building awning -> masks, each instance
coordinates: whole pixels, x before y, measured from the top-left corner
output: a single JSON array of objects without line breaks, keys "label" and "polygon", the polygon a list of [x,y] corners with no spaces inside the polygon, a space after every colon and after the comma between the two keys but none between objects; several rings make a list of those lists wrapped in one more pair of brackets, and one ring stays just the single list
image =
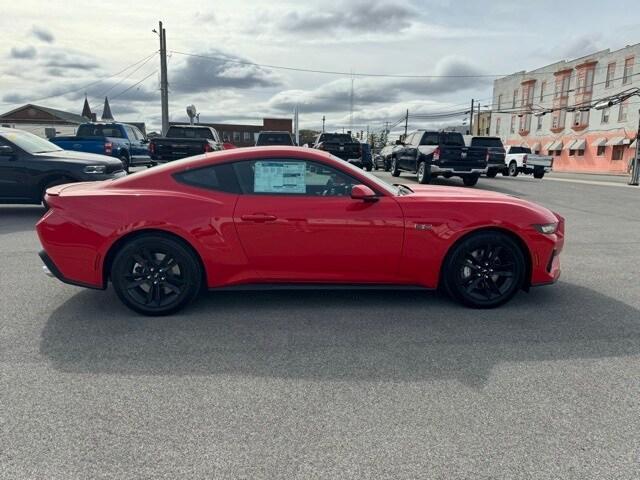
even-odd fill
[{"label": "building awning", "polygon": [[556,142],[552,141],[550,142],[549,143],[545,145],[545,150],[551,150],[551,146]]},{"label": "building awning", "polygon": [[549,146],[548,146],[547,150],[556,151],[562,150],[563,146],[563,144],[562,140],[558,140],[554,142]]},{"label": "building awning", "polygon": [[627,138],[622,136],[620,137],[614,137],[608,141],[606,145],[609,146],[619,146],[624,144],[624,140]]},{"label": "building awning", "polygon": [[636,145],[635,146],[636,140],[636,138],[634,138],[630,144],[629,147],[635,147]]},{"label": "building awning", "polygon": [[573,150],[584,150],[586,145],[586,143],[585,139],[577,139],[571,144],[570,149]]},{"label": "building awning", "polygon": [[606,146],[607,142],[606,138],[602,137],[598,138],[590,145],[595,148],[600,147]]},{"label": "building awning", "polygon": [[540,142],[536,142],[531,146],[531,150],[534,151],[539,151],[541,148],[541,144]]}]

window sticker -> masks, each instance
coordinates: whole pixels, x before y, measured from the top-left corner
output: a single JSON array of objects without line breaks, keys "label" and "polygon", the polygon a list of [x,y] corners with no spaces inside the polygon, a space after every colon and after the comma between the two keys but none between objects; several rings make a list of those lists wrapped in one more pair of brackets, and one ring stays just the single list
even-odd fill
[{"label": "window sticker", "polygon": [[254,193],[282,193],[305,194],[306,190],[305,174],[306,168],[305,162],[267,161],[258,161],[255,163],[254,176]]}]

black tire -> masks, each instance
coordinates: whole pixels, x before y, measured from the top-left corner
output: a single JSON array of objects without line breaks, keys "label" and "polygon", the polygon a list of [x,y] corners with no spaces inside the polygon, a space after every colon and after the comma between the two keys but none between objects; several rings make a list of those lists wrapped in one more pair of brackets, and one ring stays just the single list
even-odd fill
[{"label": "black tire", "polygon": [[400,171],[398,168],[397,162],[397,158],[395,157],[392,158],[390,169],[392,177],[396,177],[400,176]]},{"label": "black tire", "polygon": [[128,173],[129,173],[130,163],[130,159],[129,155],[125,152],[124,152],[120,154],[119,158],[123,165],[123,169]]},{"label": "black tire", "polygon": [[388,161],[386,159],[383,163],[383,169],[385,172],[389,172],[390,170],[390,165]]},{"label": "black tire", "polygon": [[466,175],[462,177],[462,178],[464,185],[468,187],[471,187],[476,185],[479,179],[479,175]]},{"label": "black tire", "polygon": [[365,167],[367,172],[371,172],[372,171],[372,167],[373,166],[369,165]]},{"label": "black tire", "polygon": [[507,235],[499,232],[479,232],[466,238],[456,245],[448,255],[443,266],[442,279],[445,289],[451,297],[467,306],[475,308],[493,308],[508,302],[522,287],[525,280],[526,268],[525,255],[519,245]]},{"label": "black tire", "polygon": [[426,184],[430,183],[431,179],[431,174],[430,167],[426,165],[426,161],[420,161],[417,170],[416,175],[418,183],[422,184]]},{"label": "black tire", "polygon": [[517,164],[515,161],[511,161],[509,165],[508,170],[509,176],[515,177],[518,176],[519,172],[518,171]]},{"label": "black tire", "polygon": [[533,177],[536,179],[541,179],[543,178],[545,174],[544,170],[534,170]]},{"label": "black tire", "polygon": [[505,167],[501,172],[503,176],[509,176],[509,171],[508,167]]},{"label": "black tire", "polygon": [[122,302],[129,308],[141,314],[157,316],[171,314],[181,309],[196,298],[202,287],[203,272],[199,262],[193,251],[180,241],[161,234],[145,234],[133,239],[122,247],[115,255],[110,274],[115,291]]},{"label": "black tire", "polygon": [[493,169],[489,169],[486,174],[487,177],[490,178],[495,178],[498,172],[498,170]]}]

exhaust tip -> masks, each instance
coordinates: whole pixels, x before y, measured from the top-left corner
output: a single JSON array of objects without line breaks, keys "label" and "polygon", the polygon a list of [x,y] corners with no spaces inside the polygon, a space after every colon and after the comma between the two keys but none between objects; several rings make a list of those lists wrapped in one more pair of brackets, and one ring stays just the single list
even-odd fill
[{"label": "exhaust tip", "polygon": [[53,274],[46,265],[43,265],[42,268],[43,273],[49,277],[54,278],[54,276]]}]

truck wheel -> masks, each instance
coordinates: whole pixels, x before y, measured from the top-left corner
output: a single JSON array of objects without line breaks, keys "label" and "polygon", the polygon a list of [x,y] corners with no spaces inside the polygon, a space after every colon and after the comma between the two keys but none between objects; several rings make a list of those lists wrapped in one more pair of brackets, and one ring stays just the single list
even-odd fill
[{"label": "truck wheel", "polygon": [[129,173],[130,161],[129,155],[125,152],[120,154],[119,158],[123,165],[123,169],[128,173]]},{"label": "truck wheel", "polygon": [[463,182],[465,186],[470,187],[474,186],[478,183],[479,175],[466,175],[462,177]]},{"label": "truck wheel", "polygon": [[544,170],[534,170],[534,171],[533,175],[535,179],[541,179],[543,178],[545,173]]},{"label": "truck wheel", "polygon": [[511,161],[509,165],[508,172],[510,176],[515,177],[517,176],[519,172],[518,171],[517,164],[515,161]]},{"label": "truck wheel", "polygon": [[489,178],[495,178],[499,170],[491,169],[487,171],[486,176]]},{"label": "truck wheel", "polygon": [[391,174],[393,177],[397,177],[400,175],[400,171],[398,168],[397,162],[397,158],[394,157],[392,160],[391,167]]},{"label": "truck wheel", "polygon": [[383,165],[383,169],[385,172],[389,172],[390,170],[390,166],[388,160],[384,160]]},{"label": "truck wheel", "polygon": [[365,167],[367,172],[371,172],[372,170],[372,166],[370,165],[368,165]]},{"label": "truck wheel", "polygon": [[431,179],[431,175],[430,168],[427,166],[425,161],[421,161],[418,166],[417,173],[417,179],[418,183],[423,184],[428,184]]}]

